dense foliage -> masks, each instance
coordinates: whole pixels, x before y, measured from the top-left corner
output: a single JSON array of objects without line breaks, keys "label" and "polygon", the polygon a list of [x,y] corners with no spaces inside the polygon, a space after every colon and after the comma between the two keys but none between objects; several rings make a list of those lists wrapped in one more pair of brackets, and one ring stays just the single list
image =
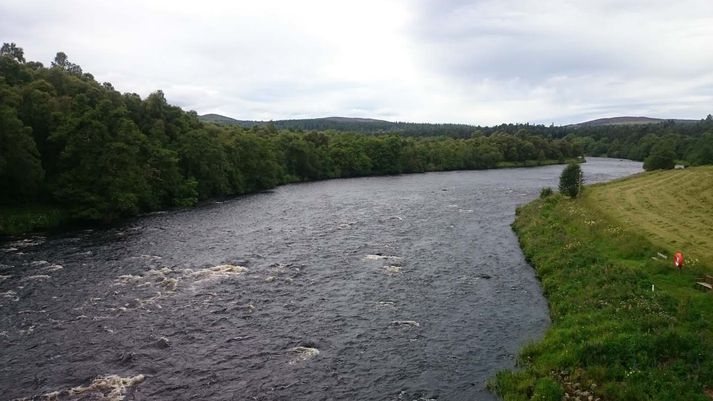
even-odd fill
[{"label": "dense foliage", "polygon": [[654,153],[658,153],[657,158],[665,152],[665,157],[695,165],[702,165],[713,164],[713,116],[709,115],[706,119],[693,123],[679,123],[671,121],[658,124],[628,125],[585,127],[574,128],[565,133],[565,137],[581,145],[585,154],[595,156],[604,156],[644,161]]},{"label": "dense foliage", "polygon": [[581,169],[577,163],[570,163],[565,168],[560,175],[559,186],[558,188],[560,193],[573,198],[578,196],[582,188],[582,184],[583,178]]},{"label": "dense foliage", "polygon": [[203,121],[231,125],[238,125],[247,127],[272,125],[279,129],[299,130],[324,129],[371,134],[396,133],[405,136],[427,136],[440,135],[458,138],[468,138],[475,134],[489,136],[496,133],[537,135],[544,138],[557,139],[565,138],[579,144],[586,155],[595,156],[604,156],[643,161],[657,148],[668,148],[675,161],[680,161],[693,165],[713,164],[713,115],[697,122],[685,120],[669,120],[661,123],[633,124],[548,126],[525,124],[503,124],[490,127],[486,127],[457,124],[428,124],[393,122],[363,119],[326,118],[302,120],[284,120],[271,122],[239,121],[215,115],[202,116]]},{"label": "dense foliage", "polygon": [[105,221],[161,208],[191,205],[202,199],[240,194],[271,188],[283,183],[330,178],[462,169],[481,169],[509,165],[528,165],[562,161],[581,155],[580,149],[567,140],[545,138],[520,132],[515,134],[499,132],[488,135],[474,135],[461,139],[443,136],[418,138],[395,135],[365,135],[345,133],[279,131],[272,125],[246,127],[209,124],[200,122],[195,112],[186,112],[169,104],[160,90],[142,100],[137,94],[117,92],[109,83],[100,84],[60,51],[49,69],[36,62],[24,62],[21,48],[4,45],[0,59],[0,129],[0,204],[6,210],[23,205],[42,204],[58,205],[74,219]]},{"label": "dense foliage", "polygon": [[566,138],[579,144],[586,155],[595,156],[605,156],[642,161],[649,157],[655,148],[665,147],[672,151],[674,160],[694,165],[713,164],[713,115],[699,121],[691,120],[663,120],[657,123],[655,119],[632,118],[623,120],[651,121],[651,123],[600,124],[596,123],[587,123],[564,126],[551,126],[524,124],[503,124],[490,127],[486,127],[458,124],[426,124],[394,122],[366,119],[325,118],[298,120],[283,120],[270,122],[250,121],[240,121],[217,115],[200,116],[203,121],[229,125],[238,125],[247,127],[272,125],[279,129],[301,130],[324,129],[371,134],[396,133],[406,136],[425,136],[442,135],[458,138],[470,138],[474,133],[487,136],[497,133],[536,135],[545,138]]},{"label": "dense foliage", "polygon": [[479,127],[465,124],[447,124],[425,123],[395,122],[374,119],[334,117],[307,119],[300,119],[269,121],[238,120],[214,114],[199,116],[201,121],[227,125],[239,126],[247,128],[258,126],[272,125],[278,129],[304,131],[315,130],[319,131],[330,130],[346,132],[369,134],[397,134],[407,136],[446,136],[464,138],[469,138]]},{"label": "dense foliage", "polygon": [[659,143],[653,147],[648,157],[644,161],[643,167],[646,171],[665,169],[673,169],[675,166],[676,153],[674,152],[673,148],[664,143]]}]

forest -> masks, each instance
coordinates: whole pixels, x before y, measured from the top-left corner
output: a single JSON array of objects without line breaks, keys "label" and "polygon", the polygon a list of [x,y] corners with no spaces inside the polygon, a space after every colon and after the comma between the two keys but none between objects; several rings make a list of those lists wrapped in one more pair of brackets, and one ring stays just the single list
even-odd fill
[{"label": "forest", "polygon": [[[280,129],[274,124],[254,124],[249,127],[202,122],[196,113],[169,104],[160,89],[143,99],[135,93],[120,93],[109,82],[100,83],[60,51],[48,68],[37,62],[26,62],[22,48],[5,42],[0,51],[0,188],[0,210],[8,211],[39,205],[48,206],[73,220],[107,222],[149,211],[193,205],[202,200],[251,193],[287,183],[334,178],[466,169],[481,169],[554,163],[576,158],[583,154],[644,160],[654,156],[696,165],[713,163],[713,120],[711,116],[697,123],[670,123],[628,126],[550,126],[522,124],[506,124],[493,127],[479,127],[460,125],[413,124],[409,135],[396,132],[371,132],[362,127],[351,132],[331,130]],[[373,120],[360,125],[364,127],[374,124]]]},{"label": "forest", "polygon": [[73,220],[107,222],[149,211],[193,205],[204,199],[239,195],[267,189],[286,183],[333,178],[464,169],[479,169],[560,162],[581,156],[581,148],[571,140],[519,133],[496,132],[488,135],[474,133],[466,139],[446,136],[410,137],[394,134],[368,135],[330,131],[280,130],[269,124],[249,128],[202,123],[195,112],[170,105],[160,90],[143,99],[135,93],[120,93],[109,83],[100,83],[60,51],[48,68],[37,62],[25,62],[23,49],[6,43],[0,52],[0,199],[1,209],[6,211],[36,205],[49,205]]},{"label": "forest", "polygon": [[713,116],[709,115],[698,123],[678,123],[671,121],[657,124],[604,126],[590,127],[579,127],[559,136],[572,141],[580,145],[585,154],[593,156],[604,156],[642,161],[651,156],[663,155],[685,164],[696,165],[702,165],[713,164]]},{"label": "forest", "polygon": [[249,127],[265,125],[274,125],[277,129],[292,130],[311,130],[320,131],[331,130],[355,133],[372,134],[397,134],[405,136],[444,136],[469,138],[478,127],[465,124],[451,124],[396,122],[372,119],[335,117],[265,121],[237,120],[219,115],[209,114],[200,116],[199,119],[205,122],[211,122],[223,125],[235,125],[245,127]]}]

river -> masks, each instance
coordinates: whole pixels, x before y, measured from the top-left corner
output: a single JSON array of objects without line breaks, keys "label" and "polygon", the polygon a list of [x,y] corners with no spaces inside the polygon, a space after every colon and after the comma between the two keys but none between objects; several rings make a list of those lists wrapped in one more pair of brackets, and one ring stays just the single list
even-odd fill
[{"label": "river", "polygon": [[[46,393],[65,400],[495,400],[484,385],[499,369],[513,368],[518,350],[527,342],[541,337],[549,323],[547,304],[532,268],[525,261],[511,227],[516,207],[537,197],[542,186],[555,187],[563,165],[534,168],[450,172],[335,180],[282,186],[274,190],[190,209],[150,214],[108,229],[76,231],[48,237],[36,236],[5,241],[0,248],[0,399],[46,399]],[[582,166],[587,182],[600,182],[641,171],[641,163],[592,157]]]}]

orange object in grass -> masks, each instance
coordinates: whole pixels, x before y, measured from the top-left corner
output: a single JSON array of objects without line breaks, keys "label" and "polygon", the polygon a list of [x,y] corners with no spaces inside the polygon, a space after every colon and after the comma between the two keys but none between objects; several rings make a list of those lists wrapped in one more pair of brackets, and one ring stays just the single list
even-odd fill
[{"label": "orange object in grass", "polygon": [[674,255],[674,264],[676,268],[681,269],[683,269],[682,268],[684,264],[684,259],[683,254],[679,251],[677,251]]}]

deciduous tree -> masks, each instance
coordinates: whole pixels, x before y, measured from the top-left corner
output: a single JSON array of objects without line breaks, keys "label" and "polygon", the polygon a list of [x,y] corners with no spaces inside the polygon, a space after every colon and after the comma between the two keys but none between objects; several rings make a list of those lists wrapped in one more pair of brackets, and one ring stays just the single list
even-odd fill
[{"label": "deciduous tree", "polygon": [[9,57],[21,63],[25,63],[24,53],[23,48],[17,47],[15,43],[4,43],[0,49],[0,56],[4,56]]}]

